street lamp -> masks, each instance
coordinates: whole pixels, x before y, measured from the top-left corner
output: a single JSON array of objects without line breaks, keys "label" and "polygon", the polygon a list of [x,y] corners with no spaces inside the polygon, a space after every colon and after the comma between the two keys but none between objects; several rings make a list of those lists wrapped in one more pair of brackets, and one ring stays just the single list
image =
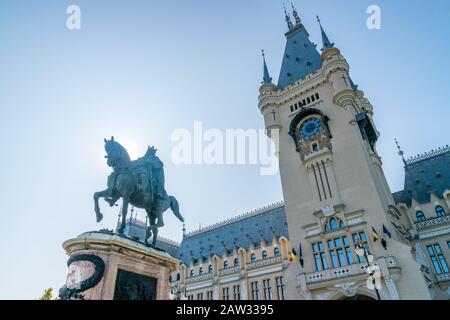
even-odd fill
[{"label": "street lamp", "polygon": [[378,289],[376,285],[376,280],[374,276],[376,272],[376,266],[374,262],[373,264],[374,259],[373,255],[370,254],[367,249],[366,245],[366,241],[362,241],[361,239],[357,239],[357,241],[355,245],[355,250],[356,254],[360,257],[364,257],[366,262],[367,262],[367,266],[366,268],[369,276],[372,281],[377,297],[378,300],[382,300],[381,299]]},{"label": "street lamp", "polygon": [[187,300],[185,293],[185,289],[186,290],[185,286],[180,286],[182,285],[178,282],[174,285],[173,285],[171,289],[170,300]]}]

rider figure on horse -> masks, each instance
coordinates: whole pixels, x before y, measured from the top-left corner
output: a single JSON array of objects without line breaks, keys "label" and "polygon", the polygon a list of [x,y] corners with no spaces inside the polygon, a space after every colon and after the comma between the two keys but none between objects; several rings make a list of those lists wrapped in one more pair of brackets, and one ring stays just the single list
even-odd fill
[{"label": "rider figure on horse", "polygon": [[154,191],[155,197],[163,200],[165,196],[164,191],[164,186],[165,180],[164,175],[163,162],[156,155],[157,150],[153,146],[148,148],[144,158],[151,171],[152,175],[152,184],[155,190]]}]

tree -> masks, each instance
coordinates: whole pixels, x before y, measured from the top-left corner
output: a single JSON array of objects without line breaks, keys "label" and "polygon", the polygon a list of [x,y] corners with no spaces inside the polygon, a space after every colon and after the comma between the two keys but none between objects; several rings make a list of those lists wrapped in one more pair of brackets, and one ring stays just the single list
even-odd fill
[{"label": "tree", "polygon": [[40,298],[39,296],[38,300],[54,300],[58,299],[53,295],[53,288],[48,288],[46,289],[45,289],[44,293]]}]

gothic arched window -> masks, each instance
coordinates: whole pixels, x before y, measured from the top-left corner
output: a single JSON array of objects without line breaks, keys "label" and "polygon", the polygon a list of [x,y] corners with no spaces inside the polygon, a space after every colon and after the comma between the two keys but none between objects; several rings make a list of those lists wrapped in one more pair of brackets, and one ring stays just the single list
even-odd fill
[{"label": "gothic arched window", "polygon": [[225,260],[223,265],[225,270],[226,269],[228,268],[228,262],[229,261]]},{"label": "gothic arched window", "polygon": [[265,249],[262,253],[262,258],[263,260],[268,258],[268,255],[266,250]]},{"label": "gothic arched window", "polygon": [[240,263],[239,262],[239,258],[236,257],[234,260],[234,265],[235,267],[239,267]]},{"label": "gothic arched window", "polygon": [[324,231],[327,232],[343,229],[344,228],[344,224],[340,219],[333,217],[334,218],[330,218],[324,226]]},{"label": "gothic arched window", "polygon": [[441,217],[446,215],[446,213],[443,207],[441,206],[436,206],[435,211],[438,217]]},{"label": "gothic arched window", "polygon": [[180,273],[177,273],[176,279],[178,280],[176,281],[180,280]]},{"label": "gothic arched window", "polygon": [[210,264],[208,268],[208,273],[212,273],[213,271],[213,266]]},{"label": "gothic arched window", "polygon": [[334,230],[338,229],[338,224],[336,219],[335,218],[331,218],[333,219],[330,219],[329,226],[330,224],[330,230]]},{"label": "gothic arched window", "polygon": [[422,221],[426,220],[425,213],[424,215],[423,211],[417,211],[416,214],[417,221]]},{"label": "gothic arched window", "polygon": [[255,262],[256,261],[256,257],[255,253],[252,253],[250,259],[251,262]]},{"label": "gothic arched window", "polygon": [[280,255],[280,249],[277,247],[275,247],[274,250],[274,257],[279,257]]}]

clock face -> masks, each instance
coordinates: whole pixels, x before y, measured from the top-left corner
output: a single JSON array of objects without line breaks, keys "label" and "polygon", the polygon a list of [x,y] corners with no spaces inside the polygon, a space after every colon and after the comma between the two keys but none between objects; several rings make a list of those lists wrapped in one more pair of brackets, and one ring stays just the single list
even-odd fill
[{"label": "clock face", "polygon": [[317,118],[310,118],[303,123],[300,128],[300,134],[305,138],[310,138],[318,134],[322,126],[321,120]]}]

